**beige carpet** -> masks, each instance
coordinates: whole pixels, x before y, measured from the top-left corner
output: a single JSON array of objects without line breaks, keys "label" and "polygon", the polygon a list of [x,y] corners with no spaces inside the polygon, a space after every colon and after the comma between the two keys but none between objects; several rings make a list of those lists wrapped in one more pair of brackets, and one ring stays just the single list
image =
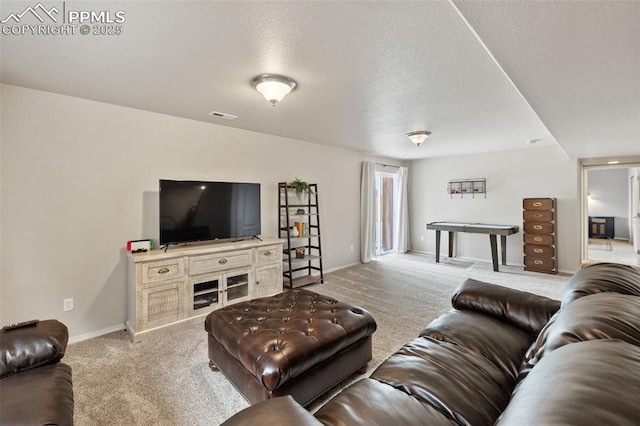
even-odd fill
[{"label": "beige carpet", "polygon": [[[64,361],[72,365],[75,397],[75,422],[79,425],[216,425],[249,405],[221,373],[212,373],[207,366],[206,332],[201,324],[180,330],[170,331],[163,335],[137,344],[130,343],[125,332],[118,332],[69,346]],[[560,299],[567,277],[523,272],[521,267],[500,266],[501,272],[494,272],[490,263],[446,262],[435,264],[432,256],[408,255],[387,255],[376,261],[347,268],[325,275],[325,284],[312,286],[307,288],[362,307],[370,311],[379,325],[373,339],[373,359],[369,366],[367,374],[405,343],[416,336],[425,325],[450,308],[450,298],[453,291],[464,279],[469,277]],[[354,376],[308,407],[313,412],[336,392],[358,378]]]},{"label": "beige carpet", "polygon": [[611,251],[613,250],[612,245],[612,240],[608,239],[603,239],[589,238],[588,245],[588,250]]},{"label": "beige carpet", "polygon": [[626,240],[606,239],[589,239],[588,252],[588,258],[593,261],[608,262],[615,262],[635,266],[640,265],[640,253],[637,253],[632,243]]}]

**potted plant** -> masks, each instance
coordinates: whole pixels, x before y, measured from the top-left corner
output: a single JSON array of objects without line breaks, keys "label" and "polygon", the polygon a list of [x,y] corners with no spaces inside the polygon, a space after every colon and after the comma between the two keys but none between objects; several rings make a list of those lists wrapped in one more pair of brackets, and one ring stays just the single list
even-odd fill
[{"label": "potted plant", "polygon": [[291,182],[289,182],[288,186],[294,190],[299,200],[303,200],[303,195],[313,195],[313,191],[308,182],[303,181],[298,178],[294,178],[296,179]]}]

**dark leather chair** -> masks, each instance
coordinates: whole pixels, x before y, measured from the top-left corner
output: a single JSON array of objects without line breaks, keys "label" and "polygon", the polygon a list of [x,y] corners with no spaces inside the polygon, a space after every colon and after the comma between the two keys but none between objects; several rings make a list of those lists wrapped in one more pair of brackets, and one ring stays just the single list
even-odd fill
[{"label": "dark leather chair", "polygon": [[60,362],[65,352],[68,341],[68,331],[65,325],[56,320],[43,320],[32,326],[0,331],[0,425],[72,425],[74,405],[71,366]]}]

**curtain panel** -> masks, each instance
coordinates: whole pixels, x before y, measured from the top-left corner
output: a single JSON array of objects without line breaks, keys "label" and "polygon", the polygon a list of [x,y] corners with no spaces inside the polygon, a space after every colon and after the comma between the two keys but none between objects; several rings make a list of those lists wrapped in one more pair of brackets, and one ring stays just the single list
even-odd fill
[{"label": "curtain panel", "polygon": [[360,222],[361,230],[360,234],[361,258],[362,263],[367,263],[376,257],[375,250],[375,166],[373,162],[367,161],[363,163],[361,182],[360,205]]},{"label": "curtain panel", "polygon": [[398,188],[396,200],[395,214],[394,233],[395,238],[394,243],[394,248],[397,253],[405,253],[410,249],[409,244],[409,223],[408,200],[408,167],[399,167],[397,176],[398,184]]}]

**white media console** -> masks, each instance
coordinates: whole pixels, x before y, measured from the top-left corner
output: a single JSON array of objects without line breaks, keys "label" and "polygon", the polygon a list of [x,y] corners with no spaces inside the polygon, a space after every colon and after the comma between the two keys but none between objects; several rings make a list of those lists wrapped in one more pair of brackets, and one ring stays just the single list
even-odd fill
[{"label": "white media console", "polygon": [[132,341],[136,342],[153,332],[178,324],[189,324],[203,320],[213,310],[235,303],[283,292],[282,260],[283,240],[275,238],[249,240],[196,244],[170,248],[165,252],[161,250],[129,254],[128,318],[126,325]]}]

